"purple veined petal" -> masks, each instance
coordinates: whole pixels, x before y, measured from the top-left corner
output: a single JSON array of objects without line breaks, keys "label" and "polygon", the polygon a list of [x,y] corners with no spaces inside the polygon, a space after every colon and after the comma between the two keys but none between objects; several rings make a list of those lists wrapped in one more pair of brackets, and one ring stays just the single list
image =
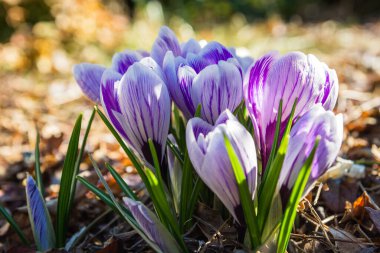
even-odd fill
[{"label": "purple veined petal", "polygon": [[145,57],[140,60],[140,63],[147,67],[149,67],[151,69],[165,82],[166,79],[161,68],[156,62],[153,58],[149,57]]},{"label": "purple veined petal", "polygon": [[190,39],[186,42],[181,44],[181,53],[182,57],[186,58],[186,55],[190,53],[197,54],[201,51],[201,47],[198,41],[197,41],[193,39]]},{"label": "purple veined petal", "polygon": [[[199,102],[196,98],[193,98],[191,92],[193,84],[193,81],[196,76],[196,72],[189,66],[180,66],[178,69],[177,78],[178,76],[178,84],[180,89],[183,96],[184,101],[183,101],[186,107],[184,108],[179,107],[182,111],[188,111],[191,116],[192,117],[195,113],[196,107]],[[187,112],[185,113],[187,116]]]},{"label": "purple veined petal", "polygon": [[142,155],[148,160],[150,156],[149,146],[147,144],[149,137],[155,143],[158,155],[163,158],[167,135],[168,135],[171,109],[171,101],[166,86],[158,75],[151,69],[140,63],[134,63],[128,70],[121,80],[119,85],[118,92],[119,101],[122,117],[124,121],[123,125],[131,145]]},{"label": "purple veined petal", "polygon": [[32,227],[33,234],[37,245],[38,250],[44,252],[55,247],[55,235],[54,230],[52,226],[50,215],[46,207],[42,196],[34,180],[31,176],[28,176],[26,182],[26,196],[29,216]]},{"label": "purple veined petal", "polygon": [[122,75],[115,71],[111,69],[107,69],[104,73],[102,77],[101,86],[101,104],[105,110],[106,114],[116,129],[122,137],[129,141],[127,136],[121,124],[114,114],[116,112],[121,113],[121,111],[119,103],[119,99],[117,93],[118,84],[122,77]]},{"label": "purple veined petal", "polygon": [[192,96],[194,101],[199,101],[202,107],[202,118],[213,125],[221,113],[226,109],[235,110],[242,100],[243,92],[243,83],[241,73],[236,65],[225,61],[220,61],[219,64],[211,65],[207,67],[203,70],[194,78],[193,83]]},{"label": "purple veined petal", "polygon": [[140,59],[141,61],[142,56],[137,52],[129,50],[125,50],[124,52],[114,54],[113,58],[112,59],[112,69],[113,69],[117,72],[123,75],[133,63],[138,62]]},{"label": "purple veined petal", "polygon": [[100,103],[100,86],[102,75],[106,68],[102,66],[94,64],[86,63],[82,63],[74,66],[73,71],[74,77],[84,94],[95,103]]},{"label": "purple veined petal", "polygon": [[238,189],[236,181],[230,161],[224,143],[224,134],[230,140],[245,172],[252,196],[253,198],[256,190],[257,170],[257,164],[254,141],[249,133],[227,109],[216,122],[224,122],[213,127],[206,122],[199,118],[194,118],[189,121],[186,131],[187,145],[190,159],[193,164],[196,171],[205,183],[219,198],[237,221],[242,222],[244,218],[241,208]]},{"label": "purple veined petal", "polygon": [[162,252],[175,253],[181,252],[181,249],[171,234],[159,220],[152,211],[151,211],[144,205],[141,202],[133,200],[124,196],[123,200],[125,204],[130,211],[132,215],[135,219],[146,236],[154,243],[155,243]]},{"label": "purple veined petal", "polygon": [[336,104],[338,96],[339,88],[339,84],[336,72],[333,70],[328,68],[326,64],[325,66],[324,64],[326,73],[326,78],[323,95],[319,101],[322,103],[323,107],[327,110],[333,110]]},{"label": "purple veined petal", "polygon": [[180,56],[181,54],[181,50],[180,45],[176,36],[172,30],[166,26],[161,27],[161,28],[157,38],[156,39],[152,47],[151,54],[151,56],[161,67],[165,56],[168,51],[172,51],[175,57],[176,56]]},{"label": "purple veined petal", "polygon": [[321,138],[313,160],[312,169],[306,189],[310,187],[321,175],[325,173],[332,164],[337,156],[342,143],[343,135],[343,120],[342,115],[335,115],[330,111],[326,111],[320,104],[315,106],[298,120],[295,124],[290,133],[290,137],[288,149],[288,153],[286,154],[279,180],[279,187],[281,187],[281,192],[283,201],[287,201],[297,176],[299,172],[310,153],[318,135]]},{"label": "purple veined petal", "polygon": [[150,53],[144,50],[136,50],[136,52],[140,54],[142,58],[149,57],[150,57]]},{"label": "purple veined petal", "polygon": [[[263,112],[262,109],[265,105],[263,94],[264,87],[266,83],[270,67],[271,67],[278,54],[277,52],[272,52],[262,57],[249,68],[245,76],[244,81],[244,95],[246,106],[248,110],[254,127],[255,139],[259,146],[261,152],[263,163],[266,163],[266,159],[270,157],[266,157],[267,152],[265,151],[268,149],[267,145],[272,145],[265,142],[265,138],[263,134],[261,121]],[[265,168],[265,164],[263,167]]]},{"label": "purple veined petal", "polygon": [[213,130],[213,126],[203,120],[199,118],[193,118],[188,121],[186,129],[186,142],[188,150],[189,155],[190,159],[192,157],[195,159],[191,159],[193,165],[197,168],[201,168],[203,163],[207,148],[204,144],[204,138],[209,132]]},{"label": "purple veined petal", "polygon": [[174,102],[182,112],[187,119],[193,117],[194,113],[191,109],[191,107],[189,108],[185,102],[184,95],[181,86],[178,82],[178,70],[180,66],[186,65],[186,60],[181,57],[175,57],[171,51],[166,54],[163,65],[163,70],[165,77],[167,81],[167,87],[170,93],[170,95]]},{"label": "purple veined petal", "polygon": [[217,42],[213,41],[211,42],[210,42],[201,50],[200,54],[208,63],[209,64],[216,64],[220,61],[226,61],[230,58],[233,58],[233,56],[229,50],[221,44]]},{"label": "purple veined petal", "polygon": [[190,66],[198,73],[208,66],[210,64],[207,59],[201,56],[200,54],[188,53],[186,56],[186,60],[189,66]]}]

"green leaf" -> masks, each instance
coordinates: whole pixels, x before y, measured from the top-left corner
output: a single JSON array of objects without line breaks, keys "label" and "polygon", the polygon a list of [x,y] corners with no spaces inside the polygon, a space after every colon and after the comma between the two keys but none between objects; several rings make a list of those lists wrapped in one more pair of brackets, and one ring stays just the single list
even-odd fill
[{"label": "green leaf", "polygon": [[258,197],[258,222],[260,231],[263,231],[265,225],[269,214],[268,210],[271,210],[272,203],[274,198],[278,180],[282,167],[284,161],[288,146],[290,135],[290,131],[297,102],[297,98],[293,105],[291,113],[289,117],[285,131],[278,150],[277,154],[274,159],[270,166],[265,172],[262,181],[260,185]]},{"label": "green leaf", "polygon": [[74,126],[66,154],[63,167],[60,186],[60,190],[58,195],[57,214],[57,225],[56,229],[57,239],[56,244],[57,248],[61,248],[65,246],[66,235],[68,227],[70,214],[70,205],[72,202],[73,194],[72,190],[76,180],[75,181],[76,176],[75,174],[79,140],[81,127],[82,115],[79,115]]},{"label": "green leaf", "polygon": [[82,177],[81,176],[77,176],[77,180],[81,183],[89,190],[92,192],[108,206],[114,210],[114,211],[118,212],[118,210],[114,204],[110,196],[102,191],[96,186],[92,184]]},{"label": "green leaf", "polygon": [[176,157],[177,158],[181,165],[183,165],[184,161],[183,154],[181,152],[173,142],[172,144],[172,142],[168,137],[167,140],[167,145]]},{"label": "green leaf", "polygon": [[181,150],[185,150],[186,148],[185,135],[186,137],[186,126],[183,119],[180,115],[178,108],[177,108],[174,104],[173,109],[174,118],[176,133],[178,145]]},{"label": "green leaf", "polygon": [[125,207],[126,206],[121,206],[118,201],[117,201],[110,188],[104,179],[102,175],[98,166],[91,156],[89,156],[92,163],[96,172],[97,173],[100,180],[108,193],[108,195],[113,203],[113,204],[118,211],[118,212],[132,227],[149,245],[153,249],[157,252],[161,253],[162,252],[155,243],[151,241],[141,229],[140,227],[134,218],[131,214]]},{"label": "green leaf", "polygon": [[15,231],[24,245],[30,245],[30,243],[25,236],[21,229],[18,225],[14,219],[0,203],[0,213],[7,221]]},{"label": "green leaf", "polygon": [[105,164],[107,169],[114,178],[117,183],[120,187],[123,192],[130,198],[134,200],[138,200],[137,196],[124,180],[116,171],[110,164],[107,163]]},{"label": "green leaf", "polygon": [[182,183],[181,191],[180,204],[179,222],[182,234],[184,232],[186,227],[185,224],[186,224],[190,225],[189,221],[192,217],[192,213],[189,213],[189,196],[191,196],[191,193],[193,189],[193,183],[194,175],[193,170],[187,150],[186,150],[183,168]]},{"label": "green leaf", "polygon": [[35,154],[35,173],[37,186],[42,196],[45,196],[44,186],[43,186],[41,169],[40,166],[40,152],[39,148],[40,140],[40,136],[38,130],[37,131],[36,139]]},{"label": "green leaf", "polygon": [[285,210],[281,225],[278,239],[278,243],[277,252],[281,253],[285,253],[290,238],[290,234],[296,217],[297,209],[298,204],[303,194],[309,178],[311,172],[313,160],[315,155],[315,153],[319,143],[319,137],[317,137],[312,151],[301,169],[293,187],[290,197]]},{"label": "green leaf", "polygon": [[258,228],[255,217],[255,213],[254,204],[252,199],[252,195],[249,190],[248,184],[246,178],[243,168],[242,168],[238,157],[235,152],[233,147],[226,135],[224,135],[224,140],[227,151],[232,167],[236,180],[239,192],[240,200],[243,209],[245,221],[246,223],[252,247],[253,248],[260,246],[260,237],[259,239],[260,234]]},{"label": "green leaf", "polygon": [[202,108],[201,104],[198,104],[198,105],[194,114],[194,117],[201,117],[201,112]]}]

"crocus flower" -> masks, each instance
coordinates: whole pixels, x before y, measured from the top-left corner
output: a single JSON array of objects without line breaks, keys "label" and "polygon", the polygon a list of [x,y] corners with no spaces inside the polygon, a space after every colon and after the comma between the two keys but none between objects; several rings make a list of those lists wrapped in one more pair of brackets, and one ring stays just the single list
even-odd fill
[{"label": "crocus flower", "polygon": [[331,166],[338,154],[342,143],[343,133],[343,118],[341,114],[335,116],[331,111],[327,111],[320,105],[316,105],[298,120],[293,127],[290,133],[290,137],[288,151],[285,157],[279,180],[279,184],[283,201],[285,203],[290,195],[291,191],[299,172],[313,148],[315,141],[318,136],[321,138],[315,154],[309,179],[306,188],[307,189]]},{"label": "crocus flower", "polygon": [[123,199],[125,204],[130,211],[132,215],[135,219],[141,229],[150,241],[158,247],[162,252],[173,253],[177,253],[182,252],[181,248],[178,245],[171,234],[164,226],[155,215],[155,214],[139,201],[135,201],[129,198],[125,197]]},{"label": "crocus flower", "polygon": [[166,78],[169,91],[173,100],[187,119],[193,117],[198,105],[201,104],[201,117],[211,124],[214,124],[220,114],[226,109],[233,111],[239,105],[242,100],[243,91],[242,78],[242,71],[240,65],[230,52],[223,46],[216,42],[209,42],[198,54],[188,53],[185,58],[181,56],[176,56],[171,50],[166,54],[163,65],[163,70]]},{"label": "crocus flower", "polygon": [[143,157],[152,164],[152,159],[148,143],[148,139],[152,139],[158,154],[159,159],[163,159],[165,145],[169,129],[171,107],[171,103],[168,91],[160,75],[160,69],[155,67],[155,62],[150,58],[144,58],[144,59],[130,66],[123,76],[112,70],[107,70],[103,75],[101,83],[101,102],[111,122],[128,143]]},{"label": "crocus flower", "polygon": [[279,104],[281,99],[283,100],[281,127],[281,134],[283,132],[291,111],[293,105],[296,98],[298,98],[298,103],[295,112],[294,119],[303,115],[317,103],[321,103],[326,110],[332,110],[336,103],[338,92],[338,81],[335,71],[328,68],[327,65],[319,61],[312,55],[308,55],[298,52],[294,52],[281,56],[277,53],[270,53],[257,60],[248,70],[245,76],[244,85],[244,94],[247,108],[249,112],[254,127],[255,135],[260,151],[264,169],[271,150],[274,137]]},{"label": "crocus flower", "polygon": [[219,117],[214,126],[199,118],[193,118],[188,122],[186,130],[186,139],[187,147],[190,159],[194,167],[198,174],[205,183],[218,197],[237,221],[242,225],[244,220],[237,184],[224,141],[224,134],[229,139],[235,151],[244,170],[252,197],[254,196],[256,187],[257,164],[255,148],[254,142],[249,132],[238,121],[229,110],[225,110]]}]

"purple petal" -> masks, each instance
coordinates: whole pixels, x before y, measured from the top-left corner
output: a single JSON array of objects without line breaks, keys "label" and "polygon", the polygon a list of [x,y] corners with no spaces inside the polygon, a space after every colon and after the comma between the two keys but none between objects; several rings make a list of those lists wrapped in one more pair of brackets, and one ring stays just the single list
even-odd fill
[{"label": "purple petal", "polygon": [[112,69],[113,69],[119,73],[122,74],[124,74],[133,63],[138,62],[142,57],[138,52],[127,50],[123,51],[125,52],[117,53],[115,54],[112,59]]},{"label": "purple petal", "polygon": [[212,124],[216,121],[220,114],[226,109],[233,111],[240,103],[242,101],[243,91],[242,77],[240,71],[235,64],[223,61],[221,61],[216,65],[210,65],[200,72],[193,82],[192,96],[194,102],[199,102],[202,107],[202,118]]},{"label": "purple petal", "polygon": [[[163,67],[164,74],[167,81],[167,86],[171,97],[175,103],[179,108],[187,119],[191,118],[194,114],[194,106],[192,105],[186,104],[185,99],[183,92],[184,85],[180,86],[178,78],[178,70],[181,65],[185,65],[187,61],[181,57],[175,57],[170,50],[166,55],[164,60]],[[186,82],[185,87],[189,87],[193,84]],[[182,80],[188,80],[184,75],[182,75]]]},{"label": "purple petal", "polygon": [[143,148],[145,148],[149,138],[153,140],[160,148],[156,151],[163,157],[163,151],[168,133],[170,120],[171,104],[169,94],[165,85],[160,77],[151,69],[140,63],[134,63],[128,70],[121,80],[118,89],[118,97],[123,120],[122,125],[131,145],[142,155],[144,155]]},{"label": "purple petal", "polygon": [[118,83],[122,77],[122,75],[108,68],[104,73],[102,77],[101,94],[101,102],[103,106],[108,117],[118,132],[129,142],[129,140],[122,126],[117,118],[115,117],[114,112],[122,113],[121,111],[117,94],[117,87]]},{"label": "purple petal", "polygon": [[142,59],[141,58],[140,63],[147,67],[151,69],[165,82],[166,79],[165,78],[163,72],[161,68],[156,62],[153,58],[149,57],[146,57]]},{"label": "purple petal", "polygon": [[165,56],[168,51],[172,51],[175,56],[180,56],[181,54],[181,49],[177,38],[173,31],[169,28],[165,26],[163,26],[160,30],[159,34],[152,47],[151,55],[154,60],[161,66],[162,66],[163,62]]},{"label": "purple petal", "polygon": [[102,66],[94,64],[86,63],[82,63],[74,66],[73,71],[74,77],[84,94],[95,103],[100,103],[100,87],[101,79],[102,75],[106,68]]},{"label": "purple petal", "polygon": [[204,48],[203,47],[200,53],[202,57],[202,58],[206,59],[209,64],[216,64],[220,61],[226,61],[230,58],[233,58],[233,56],[229,50],[221,44],[217,42],[213,41],[209,42]]},{"label": "purple petal", "polygon": [[135,201],[124,196],[123,200],[125,204],[139,225],[141,229],[150,240],[155,243],[162,252],[175,253],[181,252],[181,250],[177,243],[171,234],[164,226],[155,215],[155,214],[139,201]]},{"label": "purple petal", "polygon": [[186,58],[186,55],[190,53],[197,54],[201,51],[201,47],[198,41],[194,40],[195,39],[190,39],[185,43],[181,44],[181,47],[182,57]]},{"label": "purple petal", "polygon": [[327,111],[320,105],[316,105],[299,119],[291,130],[288,151],[286,155],[280,177],[279,182],[283,189],[282,196],[286,198],[288,197],[299,172],[310,153],[314,145],[317,135],[321,138],[313,161],[312,170],[307,186],[307,188],[321,176],[333,163],[340,149],[343,137],[343,120],[342,115],[335,116],[331,111]]},{"label": "purple petal", "polygon": [[27,203],[30,221],[32,225],[33,233],[35,240],[39,250],[44,252],[55,247],[55,239],[54,230],[52,226],[51,219],[42,196],[34,180],[31,176],[28,176],[26,183],[26,193]]}]

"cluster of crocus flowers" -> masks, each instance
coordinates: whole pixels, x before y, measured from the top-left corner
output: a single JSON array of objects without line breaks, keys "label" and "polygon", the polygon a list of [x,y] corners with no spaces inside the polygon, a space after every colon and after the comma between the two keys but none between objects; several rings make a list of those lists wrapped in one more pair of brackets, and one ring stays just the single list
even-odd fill
[{"label": "cluster of crocus flowers", "polygon": [[[250,193],[254,199],[257,186],[260,165],[265,170],[271,152],[276,130],[277,114],[281,114],[279,137],[280,142],[291,113],[292,106],[297,101],[290,135],[289,148],[284,161],[278,183],[278,189],[284,202],[286,202],[299,171],[311,152],[316,138],[320,138],[320,144],[317,149],[308,186],[312,185],[333,163],[340,149],[343,133],[343,123],[341,115],[336,116],[332,111],[337,101],[338,89],[338,80],[335,72],[311,55],[295,52],[282,56],[277,53],[270,53],[256,60],[237,56],[234,48],[228,48],[217,42],[201,43],[192,39],[180,45],[174,33],[167,27],[162,27],[150,53],[143,51],[126,51],[115,54],[112,60],[112,66],[108,68],[97,65],[84,63],[75,66],[74,75],[83,92],[96,103],[101,103],[110,121],[128,145],[134,149],[146,163],[154,164],[148,143],[149,139],[153,141],[161,163],[169,170],[170,177],[182,176],[179,163],[166,145],[168,137],[171,143],[180,143],[169,133],[173,104],[180,110],[186,123],[186,148],[195,171],[206,185],[213,191],[238,223],[245,223],[237,184],[224,142],[224,137],[229,140],[244,171]],[[129,201],[125,202],[138,222],[144,223],[142,227],[153,241],[158,230],[140,205]],[[253,133],[248,132],[249,128],[236,118],[233,113],[240,106],[245,104],[253,126]],[[277,111],[282,100],[282,112]],[[180,186],[178,179],[175,183],[177,190]],[[199,117],[194,116],[200,107]],[[180,193],[176,191],[175,198],[179,198]]]}]

